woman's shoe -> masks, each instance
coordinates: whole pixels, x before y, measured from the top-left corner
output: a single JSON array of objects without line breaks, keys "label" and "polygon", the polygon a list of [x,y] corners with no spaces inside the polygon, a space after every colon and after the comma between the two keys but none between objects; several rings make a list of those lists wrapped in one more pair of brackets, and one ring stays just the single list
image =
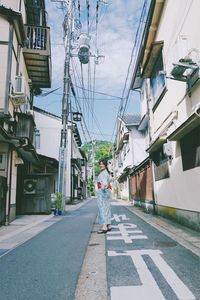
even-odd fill
[{"label": "woman's shoe", "polygon": [[105,229],[99,229],[101,230],[97,231],[98,234],[102,234],[107,232],[109,230]]},{"label": "woman's shoe", "polygon": [[111,225],[107,225],[107,231],[111,231],[112,229]]}]

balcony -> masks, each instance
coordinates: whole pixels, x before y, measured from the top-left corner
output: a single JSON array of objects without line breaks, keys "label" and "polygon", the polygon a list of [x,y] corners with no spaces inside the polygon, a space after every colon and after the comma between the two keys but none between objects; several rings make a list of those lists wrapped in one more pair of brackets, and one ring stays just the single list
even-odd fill
[{"label": "balcony", "polygon": [[51,73],[52,69],[51,62],[50,34],[50,27],[34,26],[25,25],[25,30],[27,39],[25,47],[23,49],[24,58],[26,63],[28,74],[32,82],[32,87],[45,88],[49,88],[51,85]]}]

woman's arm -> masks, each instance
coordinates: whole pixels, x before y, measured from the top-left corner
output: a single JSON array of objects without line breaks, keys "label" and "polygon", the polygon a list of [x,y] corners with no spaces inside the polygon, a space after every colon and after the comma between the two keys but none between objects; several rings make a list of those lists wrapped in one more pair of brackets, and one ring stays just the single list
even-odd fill
[{"label": "woman's arm", "polygon": [[101,189],[105,189],[109,187],[108,186],[110,181],[110,176],[108,172],[106,171],[107,172],[102,172],[100,179],[101,187]]}]

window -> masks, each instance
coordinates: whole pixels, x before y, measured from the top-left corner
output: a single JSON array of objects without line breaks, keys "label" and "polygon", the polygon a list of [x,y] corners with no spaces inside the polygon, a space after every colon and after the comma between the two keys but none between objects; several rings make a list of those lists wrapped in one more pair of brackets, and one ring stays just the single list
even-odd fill
[{"label": "window", "polygon": [[165,90],[166,86],[165,73],[164,75],[163,64],[162,52],[161,50],[157,60],[152,73],[151,75],[150,82],[151,88],[154,104],[159,100]]},{"label": "window", "polygon": [[182,157],[182,161],[183,171],[184,171],[200,166],[200,126],[198,126],[186,135],[180,140],[181,151]]},{"label": "window", "polygon": [[6,153],[0,152],[0,169],[1,171],[5,171],[6,167]]},{"label": "window", "polygon": [[163,150],[163,146],[158,150],[152,153],[152,159],[154,162],[154,167],[155,181],[161,180],[167,178],[169,178],[169,168],[168,163],[169,157],[165,154]]},{"label": "window", "polygon": [[37,129],[35,129],[34,136],[34,141],[35,147],[36,149],[40,149],[40,131]]}]

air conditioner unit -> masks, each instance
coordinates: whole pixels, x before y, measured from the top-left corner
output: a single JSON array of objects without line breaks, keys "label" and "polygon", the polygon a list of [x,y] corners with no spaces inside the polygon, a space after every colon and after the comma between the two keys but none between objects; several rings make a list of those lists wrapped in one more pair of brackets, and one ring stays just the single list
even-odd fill
[{"label": "air conditioner unit", "polygon": [[24,182],[24,194],[36,194],[37,179],[25,179]]},{"label": "air conditioner unit", "polygon": [[16,76],[15,79],[14,85],[11,85],[10,93],[10,97],[12,102],[14,106],[18,106],[22,105],[26,103],[25,88],[25,81],[23,76]]},{"label": "air conditioner unit", "polygon": [[25,80],[23,76],[16,76],[15,78],[15,82],[13,88],[13,94],[16,95],[24,95],[25,97]]},{"label": "air conditioner unit", "polygon": [[11,93],[10,98],[14,106],[18,106],[22,105],[26,103],[26,99],[25,96],[21,95],[22,96],[18,95],[12,95]]},{"label": "air conditioner unit", "polygon": [[163,151],[166,156],[171,157],[173,153],[172,148],[171,142],[167,141],[169,142],[163,144]]}]

